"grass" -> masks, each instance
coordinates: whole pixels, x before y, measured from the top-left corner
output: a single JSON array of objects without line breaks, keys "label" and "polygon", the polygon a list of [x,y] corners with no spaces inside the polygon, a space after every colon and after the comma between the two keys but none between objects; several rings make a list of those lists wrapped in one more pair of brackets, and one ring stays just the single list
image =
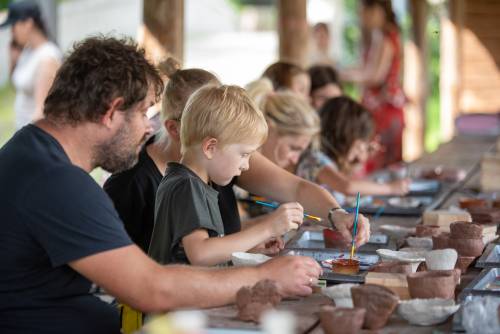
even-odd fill
[{"label": "grass", "polygon": [[11,138],[11,137],[15,131],[14,112],[14,104],[15,92],[13,87],[9,84],[2,87],[0,87],[0,147],[4,145],[7,140]]}]

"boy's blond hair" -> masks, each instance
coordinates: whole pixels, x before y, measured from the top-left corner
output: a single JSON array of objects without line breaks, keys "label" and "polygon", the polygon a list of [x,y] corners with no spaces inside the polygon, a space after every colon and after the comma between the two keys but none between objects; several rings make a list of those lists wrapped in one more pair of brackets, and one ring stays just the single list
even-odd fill
[{"label": "boy's blond hair", "polygon": [[249,97],[243,88],[227,85],[208,85],[201,88],[191,95],[182,114],[180,135],[181,141],[181,153],[185,153],[190,148],[200,143],[206,138],[212,137],[217,139],[223,145],[238,143],[253,143],[258,142],[260,147],[267,139],[268,127],[263,114]]}]

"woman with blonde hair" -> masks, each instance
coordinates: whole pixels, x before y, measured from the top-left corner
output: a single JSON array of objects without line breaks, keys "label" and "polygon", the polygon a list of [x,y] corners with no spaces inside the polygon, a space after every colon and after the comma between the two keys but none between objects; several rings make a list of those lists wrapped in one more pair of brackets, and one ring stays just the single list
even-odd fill
[{"label": "woman with blonde hair", "polygon": [[290,91],[282,91],[274,92],[268,79],[262,78],[247,85],[247,90],[249,94],[263,111],[269,126],[269,131],[268,138],[261,148],[261,153],[266,157],[279,166],[292,172],[299,160],[300,156],[310,145],[320,130],[320,123],[318,115],[305,99]]}]

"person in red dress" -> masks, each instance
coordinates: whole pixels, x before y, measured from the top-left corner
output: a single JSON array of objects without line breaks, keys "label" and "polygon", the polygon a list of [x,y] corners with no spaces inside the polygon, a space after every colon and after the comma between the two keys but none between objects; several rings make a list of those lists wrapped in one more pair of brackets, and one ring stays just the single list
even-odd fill
[{"label": "person in red dress", "polygon": [[402,140],[404,125],[404,118],[403,109],[406,99],[401,85],[400,72],[402,55],[400,37],[400,32],[390,0],[363,0],[361,7],[361,21],[363,32],[363,64],[361,68],[348,70],[341,73],[344,80],[361,84],[363,89],[362,104],[372,113],[376,127],[376,138],[381,148],[374,154],[366,167],[367,171],[373,171],[398,162],[402,161]]}]

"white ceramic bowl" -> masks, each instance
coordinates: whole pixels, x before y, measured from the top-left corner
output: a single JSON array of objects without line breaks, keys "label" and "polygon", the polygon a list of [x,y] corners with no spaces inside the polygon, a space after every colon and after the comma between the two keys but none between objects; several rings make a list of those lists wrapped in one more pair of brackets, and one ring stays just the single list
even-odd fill
[{"label": "white ceramic bowl", "polygon": [[379,228],[380,231],[390,236],[397,238],[401,238],[405,237],[410,234],[414,234],[416,232],[416,228],[414,227],[405,227],[397,225],[393,225],[385,224],[386,225],[381,225]]},{"label": "white ceramic bowl", "polygon": [[404,248],[400,248],[399,251],[413,254],[416,256],[423,258],[425,258],[426,253],[430,250],[428,250],[423,248],[413,247],[402,247]]},{"label": "white ceramic bowl", "polygon": [[412,267],[412,272],[416,272],[417,269],[421,262],[425,261],[425,257],[422,257],[421,254],[415,254],[410,252],[396,251],[388,249],[378,249],[376,252],[384,262],[391,261],[399,261],[403,262],[410,263]]},{"label": "white ceramic bowl", "polygon": [[234,266],[255,266],[263,263],[271,259],[271,257],[261,254],[250,253],[244,252],[234,252],[231,256],[231,260]]},{"label": "white ceramic bowl", "polygon": [[401,301],[398,307],[398,314],[413,325],[428,326],[436,325],[445,321],[460,308],[460,304],[456,305],[454,300],[436,298],[434,299],[414,299]]},{"label": "white ceramic bowl", "polygon": [[454,269],[457,261],[458,255],[455,249],[447,248],[449,249],[444,249],[429,251],[425,256],[426,265],[428,270],[450,270]]},{"label": "white ceramic bowl", "polygon": [[353,308],[353,304],[351,292],[351,288],[359,284],[345,283],[344,284],[340,284],[324,288],[322,288],[322,294],[334,300],[336,307],[342,307]]},{"label": "white ceramic bowl", "polygon": [[408,237],[406,240],[409,246],[409,247],[416,248],[423,248],[428,250],[432,250],[433,246],[433,243],[432,238],[428,237]]}]

